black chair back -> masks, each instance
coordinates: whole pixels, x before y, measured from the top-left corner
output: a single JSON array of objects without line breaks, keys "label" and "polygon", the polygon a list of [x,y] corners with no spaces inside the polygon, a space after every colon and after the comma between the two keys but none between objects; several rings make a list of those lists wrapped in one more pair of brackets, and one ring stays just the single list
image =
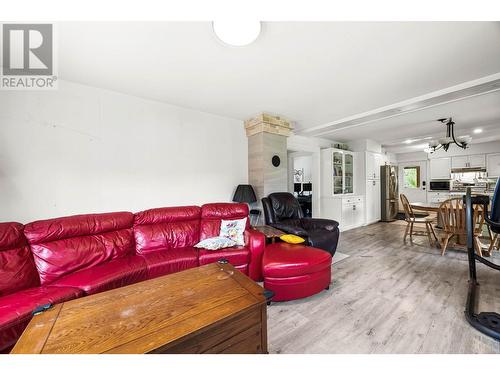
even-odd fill
[{"label": "black chair back", "polygon": [[286,192],[279,192],[277,193],[272,193],[266,198],[262,198],[263,207],[265,216],[266,224],[272,224],[289,219],[300,219],[304,217],[302,209],[298,201],[293,194]]},{"label": "black chair back", "polygon": [[[492,200],[490,216],[490,221],[494,223],[500,223],[500,177],[497,182],[493,198]],[[500,226],[490,223],[491,230],[496,233],[500,233]]]}]

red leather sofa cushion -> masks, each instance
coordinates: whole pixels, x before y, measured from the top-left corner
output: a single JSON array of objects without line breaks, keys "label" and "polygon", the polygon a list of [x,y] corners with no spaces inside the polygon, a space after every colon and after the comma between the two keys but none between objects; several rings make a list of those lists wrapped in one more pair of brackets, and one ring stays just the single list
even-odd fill
[{"label": "red leather sofa cushion", "polygon": [[236,266],[245,265],[250,262],[250,252],[248,248],[244,246],[237,246],[233,247],[219,250],[211,250],[199,249],[199,262],[200,266],[216,262],[222,259],[226,259],[231,265]]},{"label": "red leather sofa cushion", "polygon": [[31,252],[27,244],[26,239],[23,233],[23,225],[19,223],[11,222],[0,223],[0,297],[21,290],[37,286],[40,284],[38,273],[36,271]]},{"label": "red leather sofa cushion", "polygon": [[[217,261],[220,259],[226,259],[233,265],[242,272],[246,274],[254,280],[261,280],[262,276],[261,271],[261,261],[265,246],[265,236],[261,233],[251,229],[248,219],[246,223],[245,240],[245,246],[219,250],[215,251],[211,251],[200,249],[199,254],[200,254],[199,263],[202,265]],[[219,235],[221,220],[234,220],[248,218],[249,209],[247,204],[224,203],[214,203],[212,204],[206,204],[201,207],[201,217],[200,240],[201,240]]]},{"label": "red leather sofa cushion", "polygon": [[[201,217],[200,240],[213,237],[218,236],[220,232],[220,228],[221,220],[234,220],[248,218],[249,211],[247,204],[225,203],[213,203],[211,204],[206,204],[201,207]],[[246,227],[249,228],[249,220],[247,220]]]},{"label": "red leather sofa cushion", "polygon": [[31,319],[33,310],[38,306],[50,303],[55,304],[79,297],[83,294],[80,290],[73,288],[62,288],[51,286],[43,286],[23,290],[6,296],[0,297],[0,352],[4,351],[13,346]]},{"label": "red leather sofa cushion", "polygon": [[127,257],[113,260],[100,264],[96,266],[69,274],[55,281],[51,285],[62,287],[71,287],[81,289],[88,295],[124,286],[148,279],[147,265],[143,258],[138,256],[129,256]]},{"label": "red leather sofa cushion", "polygon": [[134,233],[136,244],[136,254],[142,254],[162,250],[191,247],[199,242],[200,222],[200,208],[196,206],[187,206],[183,207],[179,207],[159,208],[147,210],[135,214],[134,223]]},{"label": "red leather sofa cushion", "polygon": [[66,275],[71,274],[79,270],[90,268],[111,260],[125,257],[134,254],[134,241],[132,229],[133,219],[133,214],[128,212],[80,215],[38,221],[27,224],[23,230],[30,245],[42,285],[46,285]]},{"label": "red leather sofa cushion", "polygon": [[268,245],[263,257],[263,271],[264,277],[274,277],[279,278],[288,277],[292,277],[314,273],[325,269],[331,267],[332,256],[326,251],[302,245],[296,245],[283,242]]},{"label": "red leather sofa cushion", "polygon": [[190,247],[184,248],[170,249],[167,251],[152,251],[140,256],[145,260],[148,271],[148,277],[151,278],[157,277],[195,267],[199,266],[198,259],[198,252],[196,248]]}]

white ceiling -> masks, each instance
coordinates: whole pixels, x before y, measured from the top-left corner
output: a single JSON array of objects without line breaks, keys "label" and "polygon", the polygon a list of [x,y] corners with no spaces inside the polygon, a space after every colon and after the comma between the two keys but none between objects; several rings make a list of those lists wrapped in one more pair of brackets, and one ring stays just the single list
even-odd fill
[{"label": "white ceiling", "polygon": [[[443,138],[446,134],[446,126],[435,120],[453,115],[456,136],[471,135],[474,143],[496,140],[500,140],[500,91],[493,92],[413,112],[406,114],[385,119],[357,127],[342,130],[334,133],[339,139],[346,140],[358,137],[361,133],[367,138],[376,140],[383,144],[387,151],[396,153],[414,151],[421,151],[425,148],[429,138]],[[481,134],[474,134],[473,129],[482,129]],[[406,145],[405,141],[413,141]]]},{"label": "white ceiling", "polygon": [[[266,22],[258,40],[247,47],[228,47],[216,39],[208,22],[124,22],[115,23],[66,22],[58,24],[58,60],[60,78],[244,120],[262,111],[280,114],[295,121],[297,133],[307,134],[308,130],[354,115],[500,72],[500,22],[314,22]],[[411,137],[423,137],[441,132],[433,120],[439,117],[453,116],[459,128],[480,125],[500,127],[500,98],[498,93],[490,93],[374,122],[362,127],[330,132],[321,136],[339,140],[347,140],[360,137],[376,139],[397,150],[398,142]]]}]

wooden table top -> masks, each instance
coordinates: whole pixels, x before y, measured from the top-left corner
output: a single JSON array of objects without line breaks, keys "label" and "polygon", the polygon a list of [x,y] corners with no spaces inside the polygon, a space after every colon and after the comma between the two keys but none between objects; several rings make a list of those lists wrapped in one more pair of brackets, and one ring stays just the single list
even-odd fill
[{"label": "wooden table top", "polygon": [[176,340],[225,321],[234,314],[255,305],[265,304],[264,289],[228,264],[214,263],[89,296],[59,304],[33,318],[12,351],[14,353],[50,354],[55,353],[145,353],[166,350]]},{"label": "wooden table top", "polygon": [[[439,208],[442,203],[440,202],[414,202],[410,203],[410,205],[413,209],[418,210],[425,211],[438,212]],[[479,210],[482,211],[482,207],[480,205]]]},{"label": "wooden table top", "polygon": [[433,202],[413,202],[409,205],[414,209],[418,210],[427,211],[438,212],[440,207],[441,203]]},{"label": "wooden table top", "polygon": [[286,233],[280,230],[268,225],[265,225],[261,226],[254,226],[253,229],[258,231],[264,234],[266,238],[274,238],[279,237],[286,234]]}]

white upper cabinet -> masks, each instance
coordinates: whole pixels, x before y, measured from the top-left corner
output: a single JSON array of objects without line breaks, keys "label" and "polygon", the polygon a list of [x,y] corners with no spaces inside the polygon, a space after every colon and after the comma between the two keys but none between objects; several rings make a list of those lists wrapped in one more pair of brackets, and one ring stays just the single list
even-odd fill
[{"label": "white upper cabinet", "polygon": [[453,169],[458,168],[466,168],[468,163],[468,156],[455,156],[457,157],[452,157],[452,167]]},{"label": "white upper cabinet", "polygon": [[322,150],[322,161],[321,192],[323,196],[337,196],[347,194],[353,194],[354,190],[355,154],[352,152],[330,148],[332,149],[328,149]]},{"label": "white upper cabinet", "polygon": [[478,167],[485,168],[486,166],[486,159],[484,154],[480,154],[478,155],[470,155],[469,158],[468,163],[469,161],[469,167]]},{"label": "white upper cabinet", "polygon": [[441,179],[450,179],[451,175],[451,157],[446,157],[444,158],[440,158],[430,159],[430,180]]},{"label": "white upper cabinet", "polygon": [[488,154],[487,157],[487,172],[489,177],[500,177],[500,153],[496,153],[498,154]]},{"label": "white upper cabinet", "polygon": [[461,168],[484,168],[486,165],[486,159],[484,154],[477,155],[470,155],[456,156],[451,158],[452,162],[452,169]]},{"label": "white upper cabinet", "polygon": [[365,154],[366,176],[367,179],[380,179],[380,166],[384,164],[383,157],[383,155],[376,153],[370,152],[366,152]]}]

